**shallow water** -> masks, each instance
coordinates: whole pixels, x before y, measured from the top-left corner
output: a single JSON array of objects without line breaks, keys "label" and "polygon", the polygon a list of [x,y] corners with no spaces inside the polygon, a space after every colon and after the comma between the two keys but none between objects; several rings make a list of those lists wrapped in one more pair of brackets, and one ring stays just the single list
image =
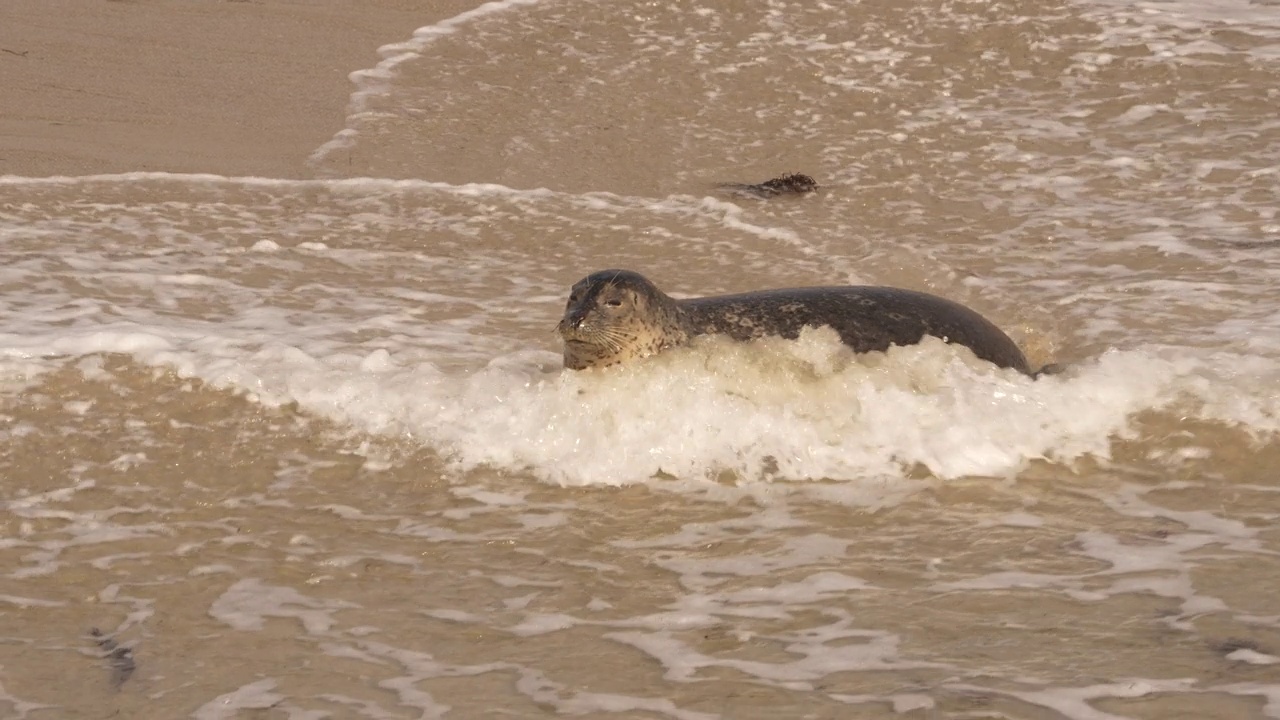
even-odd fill
[{"label": "shallow water", "polygon": [[[0,410],[5,491],[0,547],[0,714],[16,717],[615,717],[1280,718],[1280,438],[1280,191],[1280,15],[1259,4],[860,3],[851,5],[501,2],[420,32],[357,82],[348,129],[315,153],[315,181],[149,174],[0,181]],[[925,289],[968,303],[1010,331],[1036,363],[1068,362],[1066,374],[1032,381],[938,342],[853,357],[826,331],[748,346],[712,341],[613,372],[562,373],[553,328],[573,281],[603,266],[640,269],[677,297],[799,284],[877,283]],[[790,170],[815,175],[818,194],[759,201],[718,194],[717,182],[756,182]],[[96,627],[129,652],[99,646]]]}]

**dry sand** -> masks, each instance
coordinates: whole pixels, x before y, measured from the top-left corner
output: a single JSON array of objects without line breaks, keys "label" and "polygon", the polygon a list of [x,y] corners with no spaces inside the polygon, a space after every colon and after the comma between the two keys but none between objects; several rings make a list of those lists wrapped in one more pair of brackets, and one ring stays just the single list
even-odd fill
[{"label": "dry sand", "polygon": [[308,178],[307,156],[342,127],[352,86],[348,74],[378,63],[377,47],[408,39],[414,30],[479,5],[482,0],[439,0],[430,4],[406,0],[2,0],[0,12],[0,173],[30,176],[75,175],[146,170]]}]

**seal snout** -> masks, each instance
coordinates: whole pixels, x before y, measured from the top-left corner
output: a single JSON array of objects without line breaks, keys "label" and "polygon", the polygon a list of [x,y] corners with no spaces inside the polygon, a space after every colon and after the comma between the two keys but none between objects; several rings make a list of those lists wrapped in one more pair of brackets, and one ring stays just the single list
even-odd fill
[{"label": "seal snout", "polygon": [[586,318],[589,312],[584,308],[580,306],[568,309],[565,315],[560,322],[558,327],[562,334],[580,330],[583,322]]},{"label": "seal snout", "polygon": [[573,286],[566,306],[565,313],[558,326],[561,335],[567,338],[577,337],[598,331],[601,323],[610,324],[609,320],[623,304],[623,297],[633,274],[627,271],[613,270],[594,273]]},{"label": "seal snout", "polygon": [[584,332],[583,324],[587,322],[591,311],[590,302],[579,302],[575,303],[571,301],[557,327],[559,334],[567,340],[576,339]]}]

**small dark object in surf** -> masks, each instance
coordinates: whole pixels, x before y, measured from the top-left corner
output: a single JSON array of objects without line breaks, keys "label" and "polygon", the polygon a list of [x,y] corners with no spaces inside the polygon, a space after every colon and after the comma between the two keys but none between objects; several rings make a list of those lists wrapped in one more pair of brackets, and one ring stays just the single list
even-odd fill
[{"label": "small dark object in surf", "polygon": [[1262,654],[1272,654],[1265,650],[1256,642],[1248,639],[1238,638],[1228,638],[1224,640],[1209,642],[1209,647],[1225,656],[1230,656],[1231,654],[1242,650]]},{"label": "small dark object in surf", "polygon": [[113,637],[104,634],[96,627],[90,629],[90,635],[103,653],[102,657],[107,660],[111,672],[110,682],[114,690],[119,690],[135,671],[136,665],[131,648],[120,646]]},{"label": "small dark object in surf", "polygon": [[1050,363],[1043,366],[1038,370],[1033,373],[1033,377],[1037,378],[1050,375],[1057,375],[1063,373],[1069,368],[1065,363]]},{"label": "small dark object in surf", "polygon": [[819,186],[813,178],[807,175],[799,173],[793,173],[774,178],[758,184],[723,184],[718,186],[719,189],[733,194],[762,199],[767,199],[786,194],[802,195],[816,191]]}]

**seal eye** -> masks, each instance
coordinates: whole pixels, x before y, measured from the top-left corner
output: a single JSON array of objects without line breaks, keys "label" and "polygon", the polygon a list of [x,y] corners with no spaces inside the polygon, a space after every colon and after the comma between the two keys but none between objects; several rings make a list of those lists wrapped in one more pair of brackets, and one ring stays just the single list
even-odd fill
[{"label": "seal eye", "polygon": [[576,293],[572,293],[568,298],[570,302],[577,302],[579,299],[579,295]]},{"label": "seal eye", "polygon": [[616,299],[611,299],[605,302],[605,305],[612,307],[620,307],[622,304],[622,300],[614,298]]}]

